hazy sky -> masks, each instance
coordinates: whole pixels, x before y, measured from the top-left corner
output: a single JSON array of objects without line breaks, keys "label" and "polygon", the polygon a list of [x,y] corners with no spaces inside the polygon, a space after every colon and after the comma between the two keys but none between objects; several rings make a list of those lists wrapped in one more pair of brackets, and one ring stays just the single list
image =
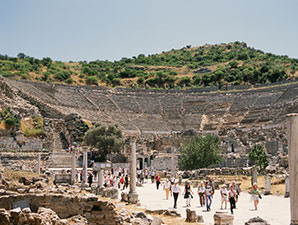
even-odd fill
[{"label": "hazy sky", "polygon": [[131,57],[143,53],[147,55],[169,50],[173,48],[177,49],[189,44],[193,46],[203,45],[207,43],[224,43],[238,40],[247,42],[249,46],[268,52],[298,58],[298,0],[179,0],[67,0],[0,0],[0,54],[6,54],[10,56],[16,56],[20,51],[28,55],[39,58],[48,56],[55,60],[69,61],[90,60],[117,60],[123,57]]}]

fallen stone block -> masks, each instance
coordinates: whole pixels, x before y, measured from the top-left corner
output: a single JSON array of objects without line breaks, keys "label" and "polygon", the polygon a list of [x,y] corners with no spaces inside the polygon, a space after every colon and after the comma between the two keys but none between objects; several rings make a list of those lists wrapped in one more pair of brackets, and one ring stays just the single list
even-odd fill
[{"label": "fallen stone block", "polygon": [[246,222],[245,221],[245,225],[270,225],[268,222],[263,219],[259,217],[255,217],[248,220],[250,221]]},{"label": "fallen stone block", "polygon": [[216,212],[214,215],[214,225],[233,225],[234,216],[227,214],[223,212]]}]

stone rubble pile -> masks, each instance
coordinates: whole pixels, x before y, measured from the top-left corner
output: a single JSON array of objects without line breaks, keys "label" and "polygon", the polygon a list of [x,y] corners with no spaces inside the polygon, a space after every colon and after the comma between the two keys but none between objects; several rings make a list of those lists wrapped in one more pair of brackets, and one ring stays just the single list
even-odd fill
[{"label": "stone rubble pile", "polygon": [[250,220],[243,225],[270,225],[268,222],[259,217],[256,217],[249,219]]},{"label": "stone rubble pile", "polygon": [[71,217],[66,219],[62,219],[52,210],[51,209],[42,207],[38,208],[37,212],[31,212],[31,208],[26,208],[22,209],[19,207],[11,210],[0,209],[0,225],[29,225],[27,224],[34,225],[67,225],[71,224],[82,225],[88,224],[88,223],[87,219],[79,215]]}]

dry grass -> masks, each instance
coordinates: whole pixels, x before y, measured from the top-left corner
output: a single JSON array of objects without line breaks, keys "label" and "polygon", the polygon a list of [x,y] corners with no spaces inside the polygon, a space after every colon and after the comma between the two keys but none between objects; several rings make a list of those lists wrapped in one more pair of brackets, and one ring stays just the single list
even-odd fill
[{"label": "dry grass", "polygon": [[30,172],[24,171],[15,171],[7,169],[5,171],[5,177],[10,180],[13,181],[18,181],[20,177],[32,178],[40,175],[37,173]]},{"label": "dry grass", "polygon": [[3,120],[1,121],[0,122],[0,129],[6,129],[5,121]]},{"label": "dry grass", "polygon": [[[234,181],[235,179],[236,183],[241,183],[240,189],[241,187],[242,192],[246,192],[250,191],[251,187],[251,177],[249,176],[245,176],[241,175],[233,176],[222,175],[220,176],[212,176],[216,179],[214,180],[224,180],[226,184],[227,183],[232,183],[233,179]],[[272,177],[271,182],[271,193],[274,195],[284,195],[285,193],[285,186],[284,181],[285,183],[285,178],[282,178]],[[258,186],[262,193],[265,189],[265,176],[258,176],[257,182],[258,184]],[[191,182],[194,183],[194,181]]]}]

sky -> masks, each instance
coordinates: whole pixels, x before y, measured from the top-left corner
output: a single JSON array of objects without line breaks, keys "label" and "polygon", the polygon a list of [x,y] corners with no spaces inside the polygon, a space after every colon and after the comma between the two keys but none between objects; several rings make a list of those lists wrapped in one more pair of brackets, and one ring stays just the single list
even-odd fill
[{"label": "sky", "polygon": [[50,57],[54,60],[65,61],[118,60],[124,57],[153,54],[174,49],[179,49],[187,45],[198,46],[206,44],[215,44],[239,41],[244,41],[250,46],[266,52],[298,58],[298,0],[292,0],[145,0],[0,0],[0,54],[14,56],[21,52],[36,58]]}]

